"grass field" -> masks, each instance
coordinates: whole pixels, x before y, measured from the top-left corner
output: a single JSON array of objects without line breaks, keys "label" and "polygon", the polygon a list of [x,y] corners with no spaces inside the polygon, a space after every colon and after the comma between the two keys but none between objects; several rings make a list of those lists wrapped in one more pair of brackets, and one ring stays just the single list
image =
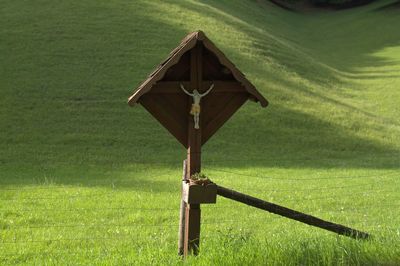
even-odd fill
[{"label": "grass field", "polygon": [[[261,0],[203,1],[86,0],[82,1],[0,1],[0,264],[75,265],[172,265],[176,264],[219,265],[400,265],[400,14],[396,8],[381,8],[395,1],[377,1],[367,6],[343,11],[310,11],[301,14],[287,11]],[[247,76],[269,101],[270,105],[266,110],[248,102],[203,148],[203,171],[218,184],[338,223],[372,233],[373,240],[356,241],[219,198],[217,204],[202,207],[201,254],[184,262],[177,256],[177,245],[181,168],[186,151],[141,107],[129,108],[126,102],[132,91],[188,32],[202,29]]]}]

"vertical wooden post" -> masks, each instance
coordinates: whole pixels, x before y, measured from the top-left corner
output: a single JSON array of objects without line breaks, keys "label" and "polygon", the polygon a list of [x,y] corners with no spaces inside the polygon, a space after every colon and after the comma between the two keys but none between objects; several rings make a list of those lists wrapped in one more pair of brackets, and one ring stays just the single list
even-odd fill
[{"label": "vertical wooden post", "polygon": [[[191,254],[197,255],[198,253],[200,241],[200,231],[201,215],[200,204],[186,204],[185,221],[185,231],[184,252],[184,256]],[[200,173],[201,169],[201,123],[202,119],[200,113],[200,121],[199,123],[200,129],[194,129],[194,123],[193,116],[189,115],[188,118],[188,139],[187,162],[187,178],[196,173]],[[198,89],[200,92],[202,79],[202,44],[198,44],[195,48],[191,50],[191,90]],[[192,104],[192,99],[188,97],[188,115]]]},{"label": "vertical wooden post", "polygon": [[183,162],[182,184],[181,202],[180,209],[179,229],[178,251],[178,255],[182,256],[184,253],[185,225],[185,220],[186,204],[183,198],[183,186],[186,181],[187,177],[187,162],[186,158]]}]

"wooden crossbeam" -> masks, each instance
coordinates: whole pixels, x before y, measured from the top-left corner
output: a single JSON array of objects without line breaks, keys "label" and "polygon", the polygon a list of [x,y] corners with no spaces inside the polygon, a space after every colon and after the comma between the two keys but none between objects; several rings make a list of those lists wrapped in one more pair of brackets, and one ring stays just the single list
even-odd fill
[{"label": "wooden crossbeam", "polygon": [[[242,93],[246,93],[245,88],[241,84],[236,81],[201,81],[200,84],[200,92],[205,92],[213,83],[214,87],[210,94],[217,93],[236,93],[234,92]],[[147,93],[150,94],[178,94],[183,93],[180,87],[180,83],[186,88],[191,88],[192,83],[188,82],[166,81],[161,81],[163,82],[159,82],[153,86],[152,90]]]}]

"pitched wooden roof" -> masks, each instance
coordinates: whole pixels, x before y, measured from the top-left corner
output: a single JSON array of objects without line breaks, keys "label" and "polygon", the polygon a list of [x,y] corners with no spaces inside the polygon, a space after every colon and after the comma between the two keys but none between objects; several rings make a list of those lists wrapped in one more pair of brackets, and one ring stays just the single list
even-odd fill
[{"label": "pitched wooden roof", "polygon": [[142,95],[150,91],[157,81],[161,80],[164,76],[168,69],[176,64],[184,53],[195,47],[198,42],[202,42],[205,48],[212,52],[219,60],[222,65],[229,69],[236,80],[243,85],[247,92],[252,96],[251,99],[260,103],[262,107],[266,107],[268,105],[268,101],[263,97],[245,76],[242,72],[238,70],[234,64],[212,43],[202,31],[196,31],[187,35],[181,42],[179,46],[175,48],[163,62],[158,65],[158,66],[137,89],[132,96],[129,97],[128,104],[131,106],[135,105],[139,100]]}]

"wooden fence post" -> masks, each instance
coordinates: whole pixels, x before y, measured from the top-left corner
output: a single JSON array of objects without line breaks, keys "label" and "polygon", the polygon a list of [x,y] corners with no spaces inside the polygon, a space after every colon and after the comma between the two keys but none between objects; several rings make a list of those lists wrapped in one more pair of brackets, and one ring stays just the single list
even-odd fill
[{"label": "wooden fence post", "polygon": [[186,204],[183,198],[183,186],[186,181],[187,177],[187,163],[186,158],[183,162],[182,184],[181,200],[180,209],[179,229],[178,250],[178,255],[182,256],[183,254],[184,256],[184,249],[185,229],[185,220]]}]

